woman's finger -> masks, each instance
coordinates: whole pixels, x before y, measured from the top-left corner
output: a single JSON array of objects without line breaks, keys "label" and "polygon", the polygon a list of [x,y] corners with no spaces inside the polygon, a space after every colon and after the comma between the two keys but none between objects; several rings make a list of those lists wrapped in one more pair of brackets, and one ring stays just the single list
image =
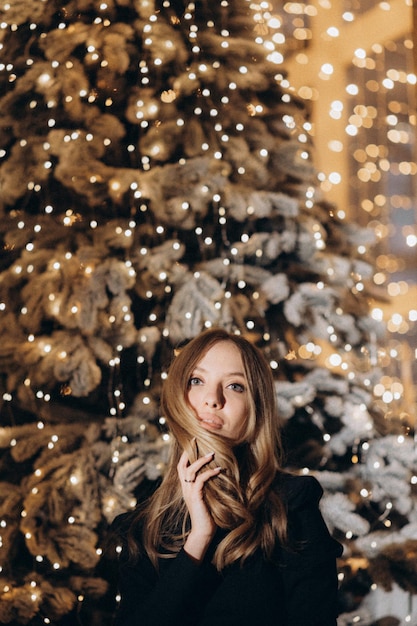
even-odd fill
[{"label": "woman's finger", "polygon": [[213,477],[217,475],[221,472],[221,467],[215,467],[217,468],[209,469],[199,474],[194,478],[184,478],[182,479],[184,483],[191,484],[197,483],[201,487],[208,480]]},{"label": "woman's finger", "polygon": [[198,472],[207,464],[212,460],[214,456],[214,452],[211,452],[198,459],[190,464],[187,453],[185,451],[181,456],[180,460],[177,467],[178,471],[180,477],[184,482],[189,483],[195,482]]}]

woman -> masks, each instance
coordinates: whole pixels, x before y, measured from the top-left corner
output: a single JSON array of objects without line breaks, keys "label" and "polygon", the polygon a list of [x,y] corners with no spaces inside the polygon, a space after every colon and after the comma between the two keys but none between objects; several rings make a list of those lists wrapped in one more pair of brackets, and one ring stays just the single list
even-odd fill
[{"label": "woman", "polygon": [[115,525],[124,543],[120,561],[120,605],[116,619],[116,626],[270,626],[335,626],[337,611],[336,557],[341,555],[341,546],[330,536],[317,506],[323,491],[314,477],[292,476],[282,470],[282,451],[271,370],[260,351],[243,338],[220,329],[211,329],[196,337],[181,350],[172,363],[162,394],[162,409],[172,435],[172,450],[169,464],[161,485],[145,504],[134,513],[117,518]]}]

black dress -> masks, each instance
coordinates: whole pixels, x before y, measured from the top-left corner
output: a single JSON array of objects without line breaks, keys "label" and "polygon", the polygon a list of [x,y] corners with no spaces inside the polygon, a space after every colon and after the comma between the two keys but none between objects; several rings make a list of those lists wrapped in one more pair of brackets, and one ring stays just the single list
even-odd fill
[{"label": "black dress", "polygon": [[[123,550],[120,557],[119,584],[121,599],[114,626],[335,626],[337,614],[337,585],[336,558],[342,554],[342,546],[331,537],[320,513],[318,504],[323,492],[318,480],[309,476],[303,477],[285,476],[284,485],[288,508],[288,524],[290,544],[297,546],[296,550],[283,549],[277,545],[273,559],[267,562],[259,551],[243,563],[232,564],[219,573],[210,562],[210,551],[202,564],[196,564],[182,549],[174,559],[160,559],[158,573],[147,557],[141,557],[136,564],[130,564]],[[121,516],[113,523],[116,529],[126,527],[126,517]]]}]

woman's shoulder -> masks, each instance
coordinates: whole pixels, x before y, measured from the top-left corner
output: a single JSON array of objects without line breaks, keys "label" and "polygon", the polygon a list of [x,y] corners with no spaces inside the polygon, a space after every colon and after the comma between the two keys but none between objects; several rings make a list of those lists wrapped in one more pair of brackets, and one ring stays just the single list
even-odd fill
[{"label": "woman's shoulder", "polygon": [[132,510],[120,514],[115,517],[111,524],[110,529],[114,534],[122,536],[126,536],[131,526],[135,519],[136,511]]},{"label": "woman's shoulder", "polygon": [[158,481],[146,481],[146,484],[141,485],[141,489],[137,496],[137,502],[135,508],[121,513],[115,516],[110,526],[110,529],[112,533],[121,537],[126,537],[129,531],[133,528],[135,529],[135,534],[140,531],[143,525],[143,520],[151,498],[160,483],[159,479]]},{"label": "woman's shoulder", "polygon": [[144,512],[142,507],[137,506],[135,509],[122,513],[116,516],[110,526],[109,534],[113,539],[124,547],[133,543],[141,544],[143,539],[144,517]]},{"label": "woman's shoulder", "polygon": [[277,476],[277,487],[289,510],[299,509],[304,507],[318,504],[323,494],[323,489],[317,479],[311,475],[297,475],[287,472],[283,472]]},{"label": "woman's shoulder", "polygon": [[289,529],[292,541],[303,547],[302,551],[304,558],[316,564],[324,559],[338,557],[342,554],[343,548],[341,544],[332,537],[320,511],[320,500],[323,494],[323,489],[318,480],[313,475],[294,475],[290,473],[284,473],[279,477],[280,491],[286,503],[289,522]]}]

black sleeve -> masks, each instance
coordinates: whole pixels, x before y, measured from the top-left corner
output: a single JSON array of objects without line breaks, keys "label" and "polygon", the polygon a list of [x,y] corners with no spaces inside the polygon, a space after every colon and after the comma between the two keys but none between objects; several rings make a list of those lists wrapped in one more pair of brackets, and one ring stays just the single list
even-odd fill
[{"label": "black sleeve", "polygon": [[202,591],[206,588],[212,588],[213,568],[208,562],[198,565],[182,549],[174,559],[162,559],[160,572],[157,572],[148,558],[143,556],[136,564],[131,564],[121,556],[119,571],[119,590],[121,599],[114,626],[175,626],[192,624],[196,623],[196,616],[199,611]]},{"label": "black sleeve", "polygon": [[338,582],[337,578],[336,561],[343,551],[342,546],[331,537],[320,511],[319,504],[323,491],[315,477],[297,477],[290,487],[288,498],[288,525],[292,549],[285,551],[282,557],[283,570],[282,574],[286,592],[288,620],[289,626],[335,626],[338,612],[337,605]]},{"label": "black sleeve", "polygon": [[290,477],[284,490],[288,506],[288,520],[291,549],[279,550],[273,562],[264,560],[261,555],[255,555],[241,567],[238,562],[230,566],[219,575],[211,564],[209,554],[201,565],[196,564],[182,549],[174,559],[160,559],[160,571],[156,572],[148,557],[141,558],[137,564],[132,564],[121,555],[119,577],[121,600],[115,626],[210,626],[252,626],[259,623],[265,626],[336,626],[337,606],[337,586],[336,559],[341,553],[341,546],[330,535],[318,507],[323,490],[313,477]]}]

